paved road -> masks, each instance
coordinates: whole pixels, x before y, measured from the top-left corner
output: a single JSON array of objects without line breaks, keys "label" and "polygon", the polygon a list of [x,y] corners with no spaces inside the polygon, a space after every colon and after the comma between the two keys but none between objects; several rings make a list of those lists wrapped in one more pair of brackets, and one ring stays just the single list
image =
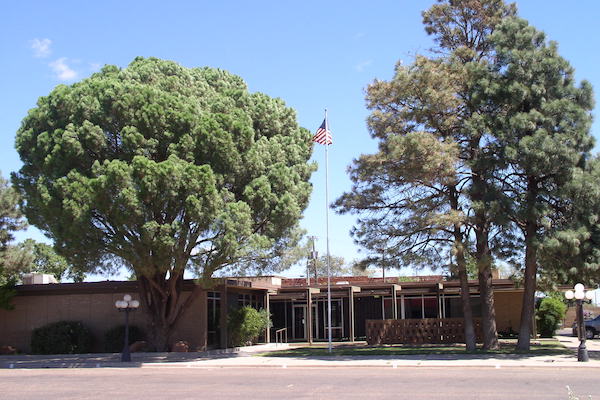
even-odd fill
[{"label": "paved road", "polygon": [[283,399],[413,399],[421,400],[443,399],[447,400],[486,399],[568,400],[566,385],[570,385],[575,393],[585,399],[591,394],[593,399],[600,399],[600,382],[597,369],[557,368],[466,368],[456,367],[434,368],[388,368],[163,368],[129,368],[0,370],[0,399],[141,399],[145,400],[160,399]]}]

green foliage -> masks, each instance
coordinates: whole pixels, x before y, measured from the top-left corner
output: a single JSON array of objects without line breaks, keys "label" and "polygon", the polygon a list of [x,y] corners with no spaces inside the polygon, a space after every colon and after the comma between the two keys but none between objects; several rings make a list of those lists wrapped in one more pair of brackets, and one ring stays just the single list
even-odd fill
[{"label": "green foliage", "polygon": [[[524,251],[515,253],[514,265],[524,265],[524,301],[521,316],[519,345],[522,349],[529,345],[529,323],[534,311],[534,294],[537,288],[538,265],[551,265],[560,269],[572,267],[573,258],[555,258],[557,237],[565,237],[565,228],[580,225],[573,214],[575,177],[583,172],[593,146],[593,139],[590,133],[593,98],[591,87],[586,81],[576,86],[573,68],[558,53],[557,43],[546,41],[545,35],[520,18],[510,17],[502,21],[489,39],[497,54],[484,81],[480,80],[475,94],[494,106],[498,111],[490,114],[486,119],[494,138],[498,159],[496,163],[502,183],[503,196],[506,200],[504,210],[512,222],[516,243],[522,244]],[[550,335],[553,328],[552,317],[545,315],[543,320],[544,334]],[[594,215],[595,210],[588,210],[588,217]]]},{"label": "green foliage", "polygon": [[[40,98],[37,107],[31,110],[17,133],[16,145],[25,166],[12,178],[27,200],[25,211],[33,224],[52,234],[60,252],[92,271],[97,265],[108,266],[115,256],[133,267],[139,275],[153,276],[157,264],[177,275],[186,265],[174,265],[176,260],[187,261],[199,241],[206,244],[195,258],[207,275],[258,248],[269,247],[294,226],[307,202],[310,191],[308,180],[313,169],[307,162],[311,154],[310,133],[298,127],[294,112],[278,100],[259,93],[249,94],[242,79],[224,71],[207,68],[187,69],[170,61],[136,58],[126,70],[108,66],[88,79],[70,86],[59,85],[49,96]],[[152,249],[152,259],[146,259],[146,249]]]},{"label": "green foliage", "polygon": [[16,293],[15,286],[17,282],[15,278],[11,278],[3,282],[5,283],[0,284],[0,309],[10,310],[14,309],[14,305],[11,302],[12,298],[14,297]]},{"label": "green foliage", "polygon": [[93,337],[90,331],[82,322],[76,321],[58,321],[33,330],[31,338],[31,345],[32,353],[37,354],[79,354],[91,352],[93,341]]},{"label": "green foliage", "polygon": [[18,246],[30,250],[33,256],[33,260],[30,269],[31,272],[39,272],[53,275],[59,282],[66,278],[71,279],[76,282],[82,282],[85,276],[83,271],[73,268],[64,257],[56,253],[53,247],[47,244],[35,241],[31,239],[27,239]]},{"label": "green foliage", "polygon": [[244,346],[255,342],[264,331],[272,326],[270,315],[266,310],[262,309],[258,311],[250,306],[247,306],[231,311],[228,316],[228,331],[230,346]]},{"label": "green foliage", "polygon": [[567,308],[563,301],[553,297],[545,297],[541,302],[537,311],[536,320],[537,318],[538,327],[541,337],[552,337],[566,314]]},{"label": "green foliage", "polygon": [[0,308],[7,309],[13,309],[11,302],[12,297],[16,294],[15,285],[21,281],[23,274],[31,272],[39,272],[52,274],[59,281],[64,277],[68,277],[76,281],[83,281],[84,274],[80,271],[73,271],[64,258],[56,254],[51,246],[28,239],[23,242],[16,244],[10,244],[5,247],[4,251],[0,252]]},{"label": "green foliage", "polygon": [[[306,276],[306,271],[308,270],[311,278],[318,277],[327,277],[327,259],[326,255],[322,255],[315,260],[311,259],[312,243],[310,239],[290,248],[286,256],[282,260],[281,266],[277,271],[283,271],[294,266],[298,267],[304,272],[302,276]],[[331,276],[360,276],[373,274],[373,270],[368,262],[363,264],[355,262],[348,265],[343,257],[331,255],[330,262],[330,268]]]},{"label": "green foliage", "polygon": [[13,232],[27,228],[23,218],[23,216],[18,206],[20,199],[19,195],[8,183],[4,178],[0,176],[0,252],[4,252],[8,246],[14,239]]},{"label": "green foliage", "polygon": [[297,239],[297,223],[308,202],[311,189],[309,178],[315,168],[308,162],[312,153],[311,133],[297,125],[295,112],[280,99],[271,98],[261,93],[249,93],[243,79],[222,70],[209,68],[185,68],[174,62],[150,58],[137,58],[126,68],[107,66],[89,78],[70,86],[58,85],[48,96],[42,97],[24,120],[17,133],[16,146],[24,165],[13,177],[13,181],[26,201],[24,210],[30,222],[52,237],[57,251],[83,273],[128,266],[142,283],[154,321],[162,339],[161,347],[166,347],[166,331],[175,324],[185,306],[178,283],[186,268],[194,269],[201,278],[210,278],[215,271],[224,269],[239,270],[241,266],[263,270],[277,265],[285,250]]},{"label": "green foliage", "polygon": [[[536,288],[537,265],[544,265],[551,278],[586,271],[589,280],[600,268],[599,233],[600,177],[598,167],[589,162],[593,141],[590,132],[593,97],[589,83],[576,84],[573,69],[558,53],[557,45],[516,15],[516,7],[499,0],[441,0],[422,15],[425,27],[438,46],[432,57],[418,56],[411,65],[398,64],[390,81],[375,81],[367,89],[367,104],[371,112],[367,122],[372,136],[380,140],[378,153],[356,159],[350,169],[353,189],[336,201],[337,211],[357,213],[361,217],[352,233],[358,243],[372,253],[384,249],[404,266],[448,266],[461,272],[477,273],[482,291],[485,346],[496,346],[491,278],[495,258],[500,258],[523,270],[526,297],[522,317],[525,322],[533,316],[533,299]],[[521,329],[526,330],[529,324],[522,321]]]},{"label": "green foliage", "polygon": [[580,282],[588,286],[595,286],[600,277],[600,221],[598,217],[600,213],[600,160],[596,156],[588,161],[584,169],[574,171],[571,182],[564,186],[565,197],[568,196],[569,201],[564,203],[564,218],[556,223],[543,242],[540,253],[540,262],[543,267],[541,276],[544,287],[556,289],[556,284],[574,284]]},{"label": "green foliage", "polygon": [[[504,183],[511,205],[507,210],[510,216],[521,229],[527,246],[544,249],[544,239],[551,236],[558,225],[550,221],[562,222],[573,218],[564,218],[573,200],[574,178],[581,173],[594,142],[590,134],[591,118],[590,110],[593,106],[593,97],[590,85],[586,82],[575,85],[573,69],[566,60],[559,56],[556,43],[552,42],[547,43],[543,33],[528,25],[527,21],[517,18],[509,18],[503,22],[492,36],[491,41],[497,53],[490,77],[496,84],[481,89],[504,111],[491,116],[490,122],[496,136],[498,149],[502,152],[502,167],[506,169]],[[536,236],[526,231],[526,226],[531,226]]]},{"label": "green foliage", "polygon": [[0,177],[0,308],[9,310],[14,308],[11,303],[11,299],[15,294],[14,286],[19,280],[21,274],[26,271],[31,261],[31,257],[30,253],[15,245],[11,244],[14,239],[14,232],[27,228],[22,214],[18,206],[20,199],[18,194],[8,183],[4,178]]},{"label": "green foliage", "polygon": [[[112,328],[105,332],[104,339],[104,350],[110,353],[121,352],[123,348],[125,339],[125,325],[119,325]],[[134,325],[129,325],[129,344],[132,344],[138,341],[142,341],[146,340],[146,336],[142,329]]]},{"label": "green foliage", "polygon": [[[487,39],[497,25],[501,23],[504,18],[515,15],[517,11],[515,4],[507,4],[502,0],[456,0],[448,1],[440,0],[423,13],[423,22],[426,32],[431,35],[440,48],[450,50],[463,55],[469,60],[469,56],[485,54],[489,53],[490,44]],[[467,24],[469,31],[465,29]],[[459,22],[467,22],[462,24]]]},{"label": "green foliage", "polygon": [[[330,255],[330,263],[329,268],[331,276],[347,276],[352,275],[353,271],[352,268],[345,265],[345,261],[343,257],[341,257]],[[310,265],[311,277],[315,277],[315,273],[319,277],[327,277],[328,268],[327,265],[327,255],[322,255],[318,259],[309,261]]]}]

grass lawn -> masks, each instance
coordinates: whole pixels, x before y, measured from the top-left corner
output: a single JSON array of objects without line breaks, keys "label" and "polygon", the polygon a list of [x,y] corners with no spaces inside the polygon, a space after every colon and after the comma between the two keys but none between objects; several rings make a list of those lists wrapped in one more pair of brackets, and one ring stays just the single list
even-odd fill
[{"label": "grass lawn", "polygon": [[414,355],[440,355],[463,354],[476,354],[480,355],[491,354],[553,355],[570,354],[573,352],[566,348],[555,339],[541,339],[532,342],[530,351],[526,352],[516,351],[516,340],[500,340],[501,347],[499,350],[485,351],[479,349],[474,352],[467,353],[464,348],[464,344],[411,346],[407,345],[391,345],[373,346],[354,344],[336,344],[333,349],[332,354],[328,352],[327,343],[319,343],[308,346],[258,354],[261,356],[276,357],[340,356],[377,356],[384,355],[391,356]]}]

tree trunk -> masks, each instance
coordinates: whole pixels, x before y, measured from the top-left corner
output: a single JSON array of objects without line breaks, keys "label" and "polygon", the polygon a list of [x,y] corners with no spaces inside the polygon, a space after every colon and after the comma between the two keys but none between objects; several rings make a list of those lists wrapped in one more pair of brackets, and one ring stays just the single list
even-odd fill
[{"label": "tree trunk", "polygon": [[[478,203],[478,207],[475,211],[476,258],[478,270],[478,276],[481,305],[483,340],[483,350],[492,350],[499,348],[495,316],[494,295],[493,290],[491,265],[492,267],[492,258],[489,246],[489,228],[488,217],[486,214],[485,203],[486,184],[482,175],[483,171],[477,171],[473,177],[473,186],[471,195],[472,201]],[[474,155],[474,159],[478,158]]]},{"label": "tree trunk", "polygon": [[148,330],[150,346],[157,351],[170,351],[170,342],[173,329],[178,320],[188,307],[197,292],[195,289],[186,300],[182,300],[183,280],[183,275],[166,279],[160,274],[153,277],[140,276],[138,279],[139,285],[139,294],[149,318]]},{"label": "tree trunk", "polygon": [[481,305],[483,340],[483,350],[490,350],[499,348],[498,341],[495,315],[494,296],[492,282],[492,257],[489,245],[489,232],[491,222],[487,213],[489,202],[488,183],[485,178],[489,172],[480,154],[480,143],[481,137],[474,137],[470,142],[471,152],[470,157],[472,165],[472,186],[470,192],[471,201],[475,204],[474,222],[476,243],[476,258],[478,270],[478,276]]},{"label": "tree trunk", "polygon": [[525,260],[524,287],[519,333],[517,345],[517,349],[525,351],[529,351],[530,347],[531,331],[535,308],[535,298],[537,270],[537,245],[536,241],[537,227],[536,217],[534,213],[535,202],[537,198],[537,184],[531,177],[528,181],[528,206],[527,219],[524,231],[526,251]]},{"label": "tree trunk", "polygon": [[495,315],[494,295],[493,291],[491,265],[491,253],[489,247],[489,233],[485,224],[476,226],[476,243],[478,272],[479,288],[481,301],[482,323],[482,327],[484,339],[483,350],[491,350],[499,348]]},{"label": "tree trunk", "polygon": [[[461,291],[461,299],[464,322],[464,327],[466,351],[471,352],[476,350],[476,337],[474,327],[473,316],[470,298],[470,293],[464,253],[464,245],[462,239],[462,233],[461,235],[460,242],[455,240],[457,262]],[[455,239],[456,237],[456,229],[455,231]]]},{"label": "tree trunk", "polygon": [[154,315],[151,315],[151,319],[148,339],[149,341],[150,348],[156,351],[161,352],[170,351],[171,343],[170,343],[172,328],[159,319],[154,318]]},{"label": "tree trunk", "polygon": [[[474,327],[472,308],[470,300],[470,294],[465,257],[465,250],[463,233],[461,229],[461,224],[454,223],[454,244],[456,252],[456,258],[461,291],[461,300],[464,322],[464,328],[466,351],[471,352],[476,350],[476,337]],[[458,210],[458,195],[454,186],[450,186],[450,202],[452,210]]]}]

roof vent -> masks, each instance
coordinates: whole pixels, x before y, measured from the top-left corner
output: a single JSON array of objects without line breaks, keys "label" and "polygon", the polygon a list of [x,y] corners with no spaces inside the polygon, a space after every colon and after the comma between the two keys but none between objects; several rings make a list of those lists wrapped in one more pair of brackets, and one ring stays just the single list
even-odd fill
[{"label": "roof vent", "polygon": [[36,284],[42,284],[59,283],[56,279],[52,274],[34,273],[28,273],[23,275],[22,280],[23,284],[27,285]]}]

